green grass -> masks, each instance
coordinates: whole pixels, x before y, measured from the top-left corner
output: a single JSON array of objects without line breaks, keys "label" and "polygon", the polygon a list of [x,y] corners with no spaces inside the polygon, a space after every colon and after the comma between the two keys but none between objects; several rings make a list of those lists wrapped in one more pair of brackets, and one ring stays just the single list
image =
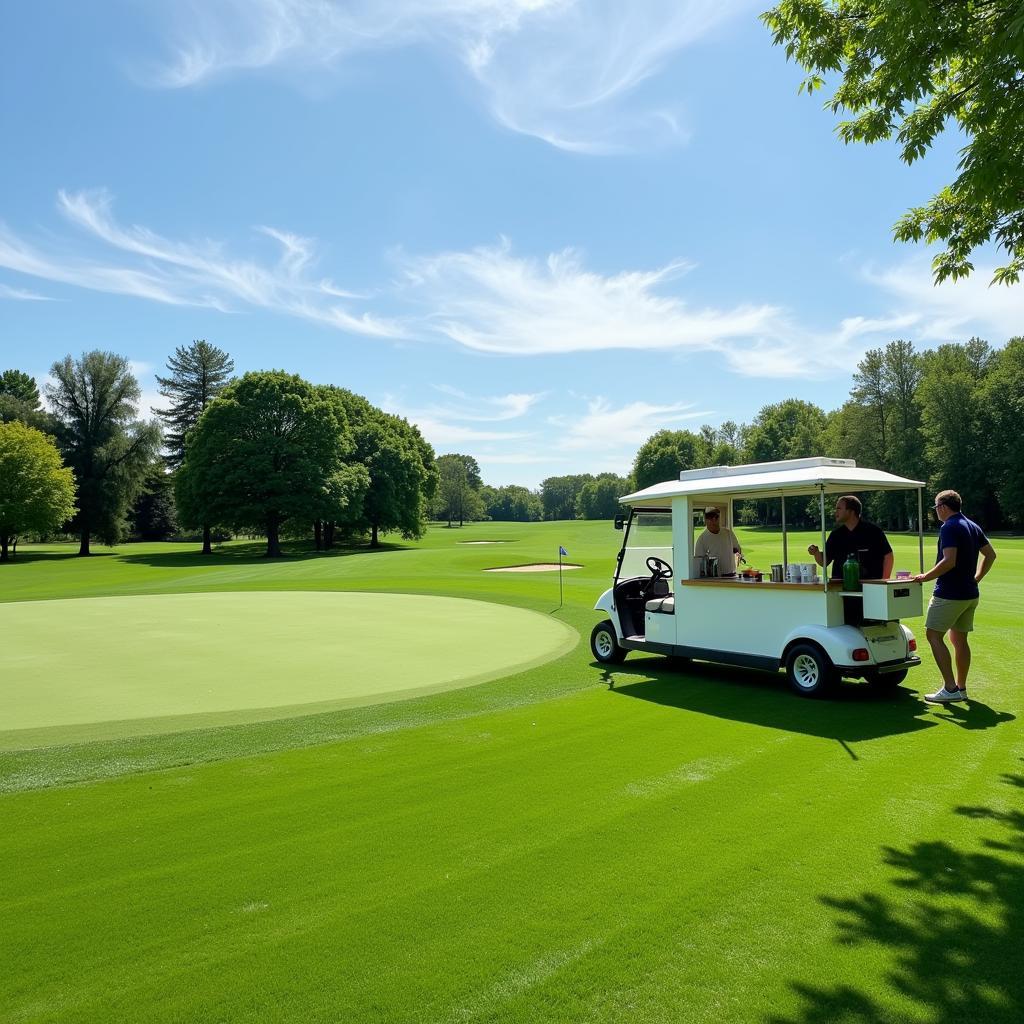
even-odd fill
[{"label": "green grass", "polygon": [[[0,1021],[268,1021],[1019,1021],[1024,1013],[1024,751],[1017,652],[1024,601],[1024,541],[997,539],[1000,560],[983,588],[970,707],[931,709],[914,696],[937,682],[929,655],[894,699],[880,700],[855,685],[831,702],[800,701],[776,678],[707,666],[674,672],[662,659],[632,656],[612,674],[592,664],[585,642],[556,660],[480,686],[289,720],[0,754],[6,796],[0,797]],[[207,561],[169,546],[136,547],[85,562],[44,551],[0,571],[0,597],[10,600],[248,590],[373,590],[477,598],[552,615],[587,636],[621,536],[602,523],[433,529],[422,544],[266,563],[241,544]],[[561,542],[584,568],[565,577],[565,605],[558,610],[558,576],[482,573],[484,566],[551,560]],[[743,530],[744,545],[755,564],[780,560],[775,534]],[[913,567],[917,540],[897,537],[897,566]],[[493,548],[455,544],[480,537],[513,541]]]},{"label": "green grass", "polygon": [[[0,677],[9,681],[0,690],[0,749],[59,744],[286,717],[403,698],[478,683],[550,660],[577,644],[578,634],[563,624],[534,612],[490,603],[419,595],[265,591],[242,593],[168,594],[74,600],[22,602],[4,607],[10,637],[0,650]],[[53,622],[62,623],[59,638],[53,636]]]}]

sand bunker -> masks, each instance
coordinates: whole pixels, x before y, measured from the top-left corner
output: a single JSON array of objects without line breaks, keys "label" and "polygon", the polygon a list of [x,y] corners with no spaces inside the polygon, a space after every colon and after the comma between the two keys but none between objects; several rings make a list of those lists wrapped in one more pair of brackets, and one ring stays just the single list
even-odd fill
[{"label": "sand bunker", "polygon": [[494,567],[483,570],[490,572],[544,572],[557,571],[561,568],[567,570],[583,568],[582,565],[566,563],[562,563],[560,567],[558,563],[535,563],[523,565],[499,567]]},{"label": "sand bunker", "polygon": [[455,543],[462,545],[488,545],[509,543],[509,541],[503,540],[472,540],[468,541],[458,541]]}]

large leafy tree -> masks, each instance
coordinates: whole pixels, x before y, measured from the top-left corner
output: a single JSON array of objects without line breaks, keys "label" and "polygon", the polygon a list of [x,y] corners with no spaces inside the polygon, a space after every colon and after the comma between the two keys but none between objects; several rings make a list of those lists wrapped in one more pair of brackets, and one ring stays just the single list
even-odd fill
[{"label": "large leafy tree", "polygon": [[[916,395],[921,376],[921,359],[908,341],[897,340],[890,343],[883,349],[871,349],[862,358],[853,377],[850,400],[839,414],[844,422],[846,441],[836,454],[857,459],[861,463],[913,478],[922,474],[920,419],[920,410]],[[880,492],[870,496],[872,518],[885,521],[888,525],[903,528],[916,518],[916,496],[903,492]]]},{"label": "large leafy tree", "polygon": [[576,518],[578,496],[584,485],[594,479],[593,474],[578,474],[572,475],[554,476],[546,478],[541,482],[541,496],[545,520],[567,520]]},{"label": "large leafy tree", "polygon": [[175,488],[179,516],[186,527],[211,522],[242,530],[257,530],[267,535],[267,557],[281,556],[280,531],[289,520],[313,521],[324,513],[338,489],[352,445],[342,410],[302,378],[279,371],[247,373],[216,397],[186,437],[185,459],[177,474]]},{"label": "large leafy tree", "polygon": [[650,437],[639,449],[634,461],[633,474],[638,491],[666,480],[677,479],[681,471],[707,466],[709,456],[706,438],[689,430],[661,430]]},{"label": "large leafy tree", "polygon": [[1003,516],[1018,528],[1024,525],[1024,388],[1024,337],[1017,337],[1010,340],[1005,347],[996,354],[981,391],[982,425],[985,435],[994,440],[991,470]]},{"label": "large leafy tree", "polygon": [[75,514],[75,488],[72,470],[64,466],[52,438],[20,422],[0,423],[0,562],[8,562],[11,544],[16,544],[18,537],[27,533],[43,534],[56,529]]},{"label": "large leafy tree", "polygon": [[77,361],[68,356],[51,367],[52,384],[46,386],[46,395],[58,423],[58,442],[67,464],[73,469],[78,488],[79,511],[73,525],[80,536],[80,555],[89,556],[91,539],[94,534],[107,544],[114,544],[126,534],[128,513],[136,496],[142,491],[146,473],[160,446],[159,425],[135,419],[141,391],[126,358],[99,350],[87,352]]},{"label": "large leafy tree", "polygon": [[473,456],[451,453],[437,457],[435,464],[438,480],[434,503],[434,515],[439,519],[446,519],[450,527],[457,518],[461,527],[466,520],[479,520],[486,514],[481,492],[482,482],[478,463]]},{"label": "large leafy tree", "polygon": [[922,375],[918,393],[924,450],[931,485],[936,489],[950,487],[961,493],[968,513],[986,525],[995,524],[999,518],[995,481],[993,477],[994,450],[1002,444],[1002,440],[989,435],[985,428],[987,412],[984,395],[986,376],[994,364],[994,352],[985,341],[975,338],[964,344],[945,344],[922,355]]},{"label": "large leafy tree", "polygon": [[631,481],[615,474],[603,473],[594,480],[588,482],[581,488],[577,500],[577,510],[579,518],[587,520],[604,519],[612,519],[623,510],[618,499],[632,490]]},{"label": "large leafy tree", "polygon": [[[223,391],[234,371],[234,362],[227,353],[203,340],[196,340],[189,346],[179,346],[167,362],[169,377],[156,376],[162,395],[169,400],[167,409],[153,409],[163,422],[165,429],[164,442],[168,466],[173,470],[180,466],[184,458],[186,434],[195,426],[206,407]],[[205,522],[202,526],[203,540],[202,554],[212,554],[211,525]]]},{"label": "large leafy tree", "polygon": [[823,432],[826,422],[825,412],[815,404],[798,399],[787,399],[782,402],[766,405],[759,412],[749,430],[747,437],[750,459],[756,463],[817,456],[821,454]]},{"label": "large leafy tree", "polygon": [[366,474],[366,488],[359,514],[351,524],[356,529],[370,534],[370,547],[379,547],[381,534],[396,532],[407,539],[419,538],[423,534],[430,502],[435,493],[437,482],[434,451],[417,428],[403,418],[383,412],[364,398],[345,389],[325,386],[319,390],[344,405],[355,445],[348,462],[364,467]]},{"label": "large leafy tree", "polygon": [[809,73],[799,88],[813,93],[838,76],[839,82],[826,107],[852,115],[837,127],[843,142],[873,142],[896,137],[902,159],[908,164],[924,156],[940,134],[950,126],[966,139],[956,177],[924,205],[910,210],[893,228],[897,240],[945,244],[932,263],[936,281],[965,276],[972,272],[971,253],[991,241],[1007,253],[1007,262],[995,271],[995,281],[1016,283],[1024,266],[1024,8],[1015,0],[785,0],[762,16],[778,45]]}]

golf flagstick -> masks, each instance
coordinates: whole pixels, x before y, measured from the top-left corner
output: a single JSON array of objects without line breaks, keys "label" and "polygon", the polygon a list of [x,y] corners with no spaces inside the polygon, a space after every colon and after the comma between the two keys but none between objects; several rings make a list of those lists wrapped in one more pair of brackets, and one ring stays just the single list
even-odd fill
[{"label": "golf flagstick", "polygon": [[560,599],[559,608],[561,608],[563,603],[563,592],[562,569],[562,557],[568,554],[564,547],[560,545],[559,548],[559,585]]}]

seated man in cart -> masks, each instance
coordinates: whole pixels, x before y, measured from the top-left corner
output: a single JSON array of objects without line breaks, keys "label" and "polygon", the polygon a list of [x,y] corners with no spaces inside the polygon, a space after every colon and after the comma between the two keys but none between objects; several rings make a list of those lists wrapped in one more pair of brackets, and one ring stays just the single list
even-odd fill
[{"label": "seated man in cart", "polygon": [[831,564],[831,579],[841,579],[843,575],[843,566],[851,552],[856,556],[860,564],[860,578],[871,580],[890,579],[895,557],[883,529],[862,518],[862,502],[854,495],[846,495],[837,499],[835,510],[836,526],[827,538],[824,560],[820,548],[812,543],[808,548],[808,552],[815,560],[819,566]]},{"label": "seated man in cart", "polygon": [[730,528],[721,526],[721,510],[717,507],[707,507],[704,512],[705,530],[699,535],[694,548],[694,555],[699,558],[718,558],[718,576],[736,576],[736,556],[742,556],[742,551],[737,538]]}]

